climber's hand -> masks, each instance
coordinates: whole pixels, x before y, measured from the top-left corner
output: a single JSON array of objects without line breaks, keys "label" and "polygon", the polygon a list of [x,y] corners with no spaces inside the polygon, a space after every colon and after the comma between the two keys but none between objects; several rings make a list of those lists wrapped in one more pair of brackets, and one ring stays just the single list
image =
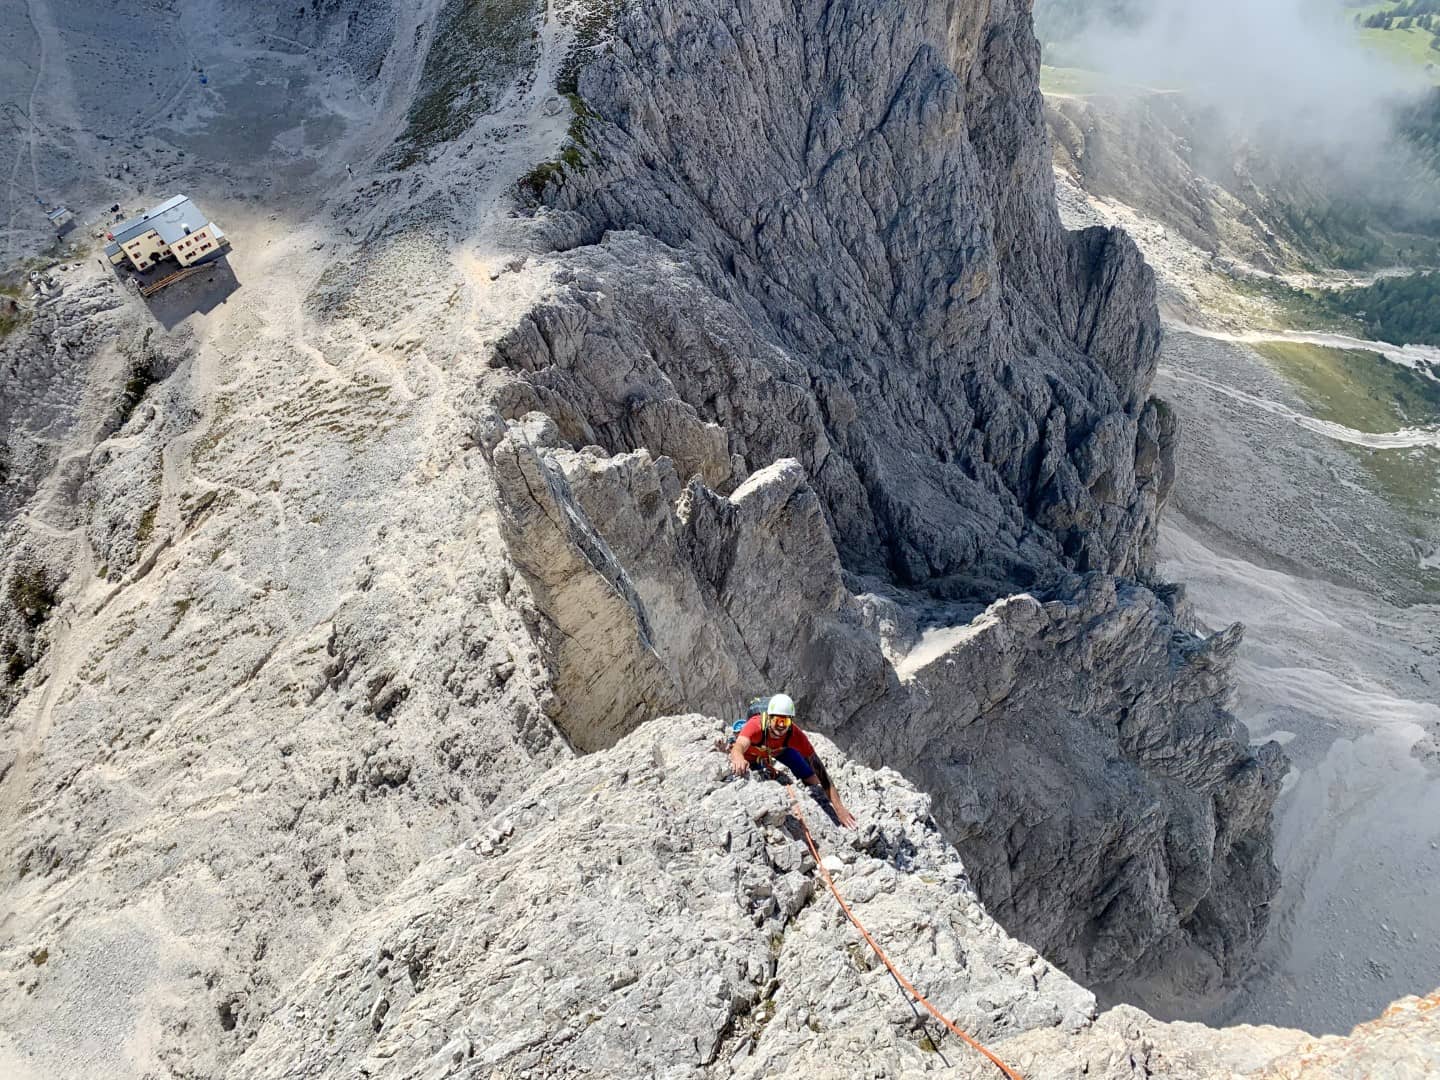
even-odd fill
[{"label": "climber's hand", "polygon": [[857,827],[857,821],[848,809],[832,791],[831,796],[831,804],[838,821],[843,827],[852,829]]},{"label": "climber's hand", "polygon": [[746,754],[752,744],[749,739],[741,735],[732,746],[730,753],[731,767],[733,775],[737,777],[744,777],[749,771],[751,766]]}]

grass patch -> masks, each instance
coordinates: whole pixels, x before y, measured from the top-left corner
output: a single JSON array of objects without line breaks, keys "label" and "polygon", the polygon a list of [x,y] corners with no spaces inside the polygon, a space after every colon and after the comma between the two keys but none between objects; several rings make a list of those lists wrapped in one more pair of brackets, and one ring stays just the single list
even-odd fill
[{"label": "grass patch", "polygon": [[1076,68],[1063,68],[1042,65],[1040,76],[1040,90],[1047,95],[1082,96],[1099,92],[1105,84],[1103,78],[1096,73]]},{"label": "grass patch", "polygon": [[1125,90],[1144,92],[1147,88],[1115,80],[1102,73],[1082,68],[1041,65],[1040,86],[1042,93],[1049,95],[1074,96],[1098,95]]},{"label": "grass patch", "polygon": [[523,176],[518,183],[520,188],[536,199],[540,198],[548,185],[553,180],[563,180],[564,172],[563,165],[557,161],[552,161],[538,164]]},{"label": "grass patch", "polygon": [[1362,29],[1358,32],[1361,40],[1366,46],[1400,66],[1422,70],[1433,83],[1440,84],[1440,51],[1431,48],[1431,42],[1436,38],[1431,32],[1413,26],[1403,30],[1393,26],[1390,30],[1376,29]]},{"label": "grass patch", "polygon": [[1274,316],[1272,329],[1327,331],[1363,337],[1364,328],[1358,321],[1336,310],[1322,290],[1303,290],[1271,278],[1246,275],[1232,278],[1230,284],[1233,292],[1246,299],[1262,301]]},{"label": "grass patch", "polygon": [[[1256,345],[1255,349],[1274,369],[1292,383],[1315,417],[1362,432],[1374,434],[1440,423],[1440,383],[1369,351],[1335,349],[1300,343],[1276,342]],[[1428,448],[1377,450],[1351,444],[1341,444],[1372,476],[1378,487],[1396,505],[1432,520],[1440,507],[1440,453]]]},{"label": "grass patch", "polygon": [[7,594],[8,603],[21,617],[26,626],[33,630],[41,625],[50,614],[58,600],[56,589],[43,568],[34,567],[17,571],[11,579]]},{"label": "grass patch", "polygon": [[148,389],[155,381],[146,367],[132,371],[126,382],[122,394],[119,417],[119,426],[123,427],[129,420]]},{"label": "grass patch", "polygon": [[12,307],[9,302],[0,302],[0,341],[2,341],[27,321],[27,314],[24,310],[17,307]]},{"label": "grass patch", "polygon": [[538,164],[519,180],[518,186],[538,200],[552,181],[562,183],[567,173],[576,174],[583,172],[589,163],[587,138],[589,123],[594,117],[577,93],[566,93],[572,109],[572,117],[567,130],[566,140],[558,159]]},{"label": "grass patch", "polygon": [[21,650],[12,642],[6,640],[3,651],[4,657],[3,664],[0,668],[5,684],[12,685],[21,679],[31,666],[30,662]]},{"label": "grass patch", "polygon": [[1290,342],[1269,342],[1254,347],[1281,374],[1294,383],[1316,416],[1367,433],[1385,433],[1402,428],[1440,422],[1440,384],[1414,371],[1367,350],[1347,350]]},{"label": "grass patch", "polygon": [[[1440,453],[1428,448],[1417,448],[1409,450],[1371,450],[1353,446],[1352,452],[1374,478],[1380,488],[1400,506],[1416,513],[1433,522],[1440,511],[1440,496],[1436,493],[1440,484]],[[1437,588],[1432,576],[1426,585],[1433,591]]]},{"label": "grass patch", "polygon": [[[31,631],[37,630],[49,616],[58,602],[56,587],[44,569],[38,566],[17,570],[11,578],[6,594],[6,599],[21,621]],[[34,642],[25,645],[6,639],[0,651],[3,662],[0,667],[6,685],[12,685],[20,680],[34,664]]]},{"label": "grass patch", "polygon": [[592,5],[581,13],[575,28],[575,38],[557,74],[556,86],[559,91],[567,95],[578,95],[578,76],[588,55],[603,41],[612,36],[621,10],[623,0],[593,0]]},{"label": "grass patch", "polygon": [[136,533],[136,546],[143,546],[153,534],[155,522],[160,508],[159,502],[149,507],[142,515]]},{"label": "grass patch", "polygon": [[397,142],[403,149],[395,164],[402,169],[422,159],[428,149],[458,137],[479,117],[489,112],[520,75],[532,65],[538,55],[537,0],[450,0],[436,26],[419,84],[426,90],[412,103],[405,131]]},{"label": "grass patch", "polygon": [[1331,288],[1301,289],[1273,279],[1255,276],[1242,276],[1231,279],[1230,288],[1239,297],[1264,302],[1274,317],[1271,329],[1326,331],[1400,345],[1411,344],[1440,345],[1440,273],[1426,272],[1400,277],[1384,278],[1369,286],[1337,289]]}]

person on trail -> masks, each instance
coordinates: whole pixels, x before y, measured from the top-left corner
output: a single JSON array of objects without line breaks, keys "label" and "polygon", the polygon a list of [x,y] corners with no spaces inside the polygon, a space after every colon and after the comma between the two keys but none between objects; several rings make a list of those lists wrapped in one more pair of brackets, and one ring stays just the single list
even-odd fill
[{"label": "person on trail", "polygon": [[755,765],[770,769],[777,762],[783,765],[799,780],[824,792],[840,824],[848,828],[856,827],[856,820],[843,803],[821,760],[806,735],[793,723],[796,711],[793,700],[785,693],[772,696],[761,712],[751,716],[740,730],[730,751],[731,769],[736,776],[743,776]]}]

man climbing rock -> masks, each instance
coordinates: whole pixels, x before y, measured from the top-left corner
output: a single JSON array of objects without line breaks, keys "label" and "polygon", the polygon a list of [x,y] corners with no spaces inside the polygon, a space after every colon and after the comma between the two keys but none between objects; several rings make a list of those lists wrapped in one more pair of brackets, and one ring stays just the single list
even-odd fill
[{"label": "man climbing rock", "polygon": [[824,792],[839,823],[846,828],[855,828],[856,820],[843,803],[821,760],[806,735],[794,724],[795,708],[793,700],[786,693],[772,696],[760,714],[751,716],[739,732],[730,751],[731,768],[736,776],[744,776],[753,765],[771,769],[777,762],[784,765],[797,779]]}]

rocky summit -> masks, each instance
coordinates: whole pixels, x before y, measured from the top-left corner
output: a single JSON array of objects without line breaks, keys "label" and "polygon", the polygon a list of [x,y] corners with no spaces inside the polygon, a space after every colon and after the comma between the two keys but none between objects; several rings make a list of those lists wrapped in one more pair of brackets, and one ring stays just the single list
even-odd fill
[{"label": "rocky summit", "polygon": [[[0,1073],[23,1078],[163,1078],[986,1075],[993,1067],[911,1004],[824,888],[783,785],[732,781],[714,744],[750,695],[787,691],[861,825],[845,831],[805,794],[803,816],[856,914],[937,1006],[1032,1077],[1316,1075],[1303,1033],[1165,1025],[1128,1006],[1096,1014],[1140,985],[1200,996],[1232,989],[1249,970],[1277,884],[1270,818],[1286,763],[1275,743],[1254,746],[1232,707],[1239,626],[1208,635],[1153,554],[1183,418],[1150,394],[1161,335],[1152,273],[1122,231],[1060,226],[1028,3],[848,0],[335,1],[263,12],[236,0],[172,6],[120,0],[106,16],[60,19],[35,0],[22,29],[44,48],[29,100],[55,118],[51,181],[107,207],[183,183],[225,227],[233,248],[224,261],[148,301],[90,249],[26,269],[19,316],[0,342],[0,851]],[[193,57],[184,88],[160,91],[124,48],[173,30]],[[1379,1062],[1394,1033],[1434,1027],[1426,1000],[1324,1054]]]},{"label": "rocky summit", "polygon": [[956,1022],[1030,1077],[1327,1077],[1326,1062],[1363,1070],[1409,1058],[1418,1069],[1438,1060],[1405,1044],[1435,1035],[1434,1000],[1403,1005],[1363,1037],[1312,1044],[1298,1032],[1159,1024],[1125,1006],[1097,1018],[1093,996],[993,922],[931,812],[931,801],[894,772],[856,766],[823,739],[820,747],[862,828],[842,830],[818,802],[772,780],[731,780],[712,719],[688,715],[649,722],[614,746],[542,778],[463,845],[423,863],[375,912],[355,924],[315,960],[228,1075],[249,1080],[304,1077],[621,1076],[697,1077],[1001,1075],[996,1067],[913,1004],[818,878],[807,832],[854,915],[902,972]]}]

